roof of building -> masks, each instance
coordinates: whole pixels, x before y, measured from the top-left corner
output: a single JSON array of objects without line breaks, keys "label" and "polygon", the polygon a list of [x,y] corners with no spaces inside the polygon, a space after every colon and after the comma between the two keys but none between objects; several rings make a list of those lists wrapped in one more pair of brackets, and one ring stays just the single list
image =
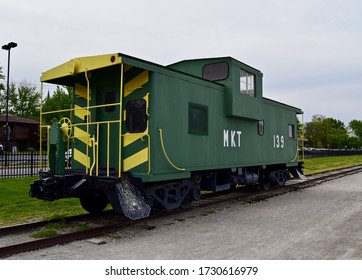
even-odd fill
[{"label": "roof of building", "polygon": [[[17,123],[33,125],[38,125],[39,123],[39,121],[37,120],[30,119],[16,116],[9,114],[8,115],[8,122],[11,123]],[[0,122],[5,123],[6,121],[6,114],[0,114]]]}]

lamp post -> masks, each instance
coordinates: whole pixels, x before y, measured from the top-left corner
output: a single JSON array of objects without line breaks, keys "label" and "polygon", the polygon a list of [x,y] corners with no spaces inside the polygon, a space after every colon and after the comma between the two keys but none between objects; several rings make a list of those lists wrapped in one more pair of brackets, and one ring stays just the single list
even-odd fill
[{"label": "lamp post", "polygon": [[9,134],[8,114],[8,110],[9,96],[9,84],[10,66],[10,50],[13,48],[17,47],[17,43],[11,42],[7,44],[2,46],[2,49],[8,51],[8,59],[7,78],[7,86],[6,105],[6,131],[5,129],[6,137],[6,149],[8,149],[9,136],[10,132]]}]

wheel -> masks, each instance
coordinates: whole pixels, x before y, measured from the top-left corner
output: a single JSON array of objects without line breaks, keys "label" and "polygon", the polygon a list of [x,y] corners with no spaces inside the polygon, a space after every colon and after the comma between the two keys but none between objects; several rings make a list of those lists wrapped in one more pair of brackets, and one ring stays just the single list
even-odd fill
[{"label": "wheel", "polygon": [[201,196],[201,190],[199,186],[197,186],[193,188],[184,199],[180,207],[183,208],[187,208],[191,207],[192,201],[196,201],[200,200]]},{"label": "wheel", "polygon": [[83,208],[88,212],[93,214],[97,214],[102,212],[108,204],[108,200],[104,194],[100,192],[96,192],[98,193],[90,193],[84,194],[80,196],[80,202]]},{"label": "wheel", "polygon": [[280,170],[275,174],[277,185],[280,187],[286,186],[285,185],[289,172],[287,170]]},{"label": "wheel", "polygon": [[261,175],[261,179],[260,183],[261,187],[265,190],[269,190],[270,189],[272,184],[271,181],[270,176],[270,172],[268,171],[263,171]]}]

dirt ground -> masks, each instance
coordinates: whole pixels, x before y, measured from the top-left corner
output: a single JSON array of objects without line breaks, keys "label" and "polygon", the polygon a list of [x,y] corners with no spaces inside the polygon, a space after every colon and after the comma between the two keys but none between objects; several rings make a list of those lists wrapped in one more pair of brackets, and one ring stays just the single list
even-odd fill
[{"label": "dirt ground", "polygon": [[173,218],[154,220],[142,225],[89,241],[80,241],[69,244],[13,256],[8,259],[78,259],[85,260],[96,259],[109,260],[132,259],[280,259],[357,259],[362,260],[362,172],[347,177],[324,183],[318,186],[272,198],[265,201],[249,204],[235,202],[197,210]]}]

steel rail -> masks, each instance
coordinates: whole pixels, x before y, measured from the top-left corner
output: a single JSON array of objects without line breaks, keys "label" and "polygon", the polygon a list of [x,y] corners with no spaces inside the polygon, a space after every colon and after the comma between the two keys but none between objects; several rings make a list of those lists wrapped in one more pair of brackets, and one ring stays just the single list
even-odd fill
[{"label": "steel rail", "polygon": [[34,222],[15,225],[12,226],[0,227],[0,237],[11,234],[21,233],[21,232],[46,226],[46,225],[63,221],[64,222],[70,222],[79,221],[94,217],[99,217],[105,215],[112,215],[115,213],[111,210],[106,210],[108,211],[105,211],[100,214],[88,214],[90,213],[60,218],[55,218],[53,219]]},{"label": "steel rail", "polygon": [[105,226],[100,227],[82,231],[74,232],[48,238],[40,239],[12,245],[0,248],[0,258],[4,258],[12,255],[24,252],[36,250],[57,245],[68,243],[74,241],[81,240],[104,234],[110,233],[120,229],[124,226],[131,224],[129,223],[127,224],[120,224]]}]

